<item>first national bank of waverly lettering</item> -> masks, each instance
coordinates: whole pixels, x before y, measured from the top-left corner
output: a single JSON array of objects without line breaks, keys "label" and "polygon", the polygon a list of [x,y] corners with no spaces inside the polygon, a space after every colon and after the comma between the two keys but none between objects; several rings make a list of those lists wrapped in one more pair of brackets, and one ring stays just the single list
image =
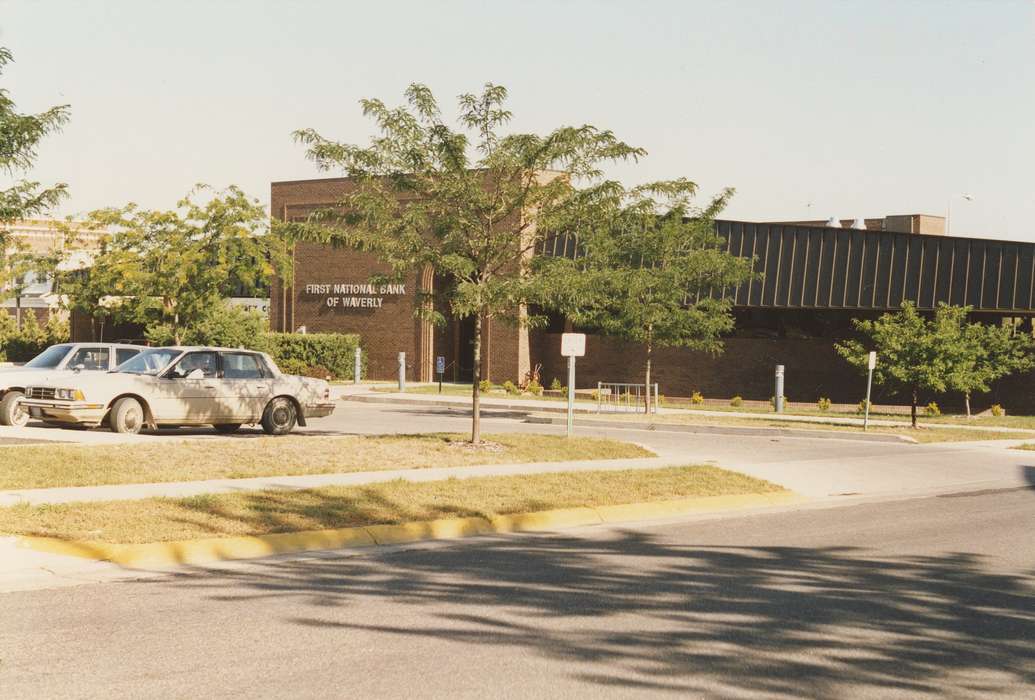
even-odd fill
[{"label": "first national bank of waverly lettering", "polygon": [[327,307],[347,309],[353,308],[376,309],[383,307],[385,297],[396,296],[404,296],[406,292],[406,284],[385,284],[377,285],[369,283],[329,283],[325,284],[306,284],[304,289],[307,296],[314,297],[322,297]]}]

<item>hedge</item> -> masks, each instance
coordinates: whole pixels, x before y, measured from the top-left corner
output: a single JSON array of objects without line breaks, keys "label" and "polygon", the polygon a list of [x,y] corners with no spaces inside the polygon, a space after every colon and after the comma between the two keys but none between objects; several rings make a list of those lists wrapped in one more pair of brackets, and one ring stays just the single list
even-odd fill
[{"label": "hedge", "polygon": [[[268,341],[268,351],[283,372],[291,374],[302,374],[323,377],[329,376],[339,380],[353,379],[355,350],[359,345],[360,337],[354,334],[316,333],[303,334],[295,333],[269,333],[266,337]],[[366,372],[366,356],[364,352],[362,372]]]}]

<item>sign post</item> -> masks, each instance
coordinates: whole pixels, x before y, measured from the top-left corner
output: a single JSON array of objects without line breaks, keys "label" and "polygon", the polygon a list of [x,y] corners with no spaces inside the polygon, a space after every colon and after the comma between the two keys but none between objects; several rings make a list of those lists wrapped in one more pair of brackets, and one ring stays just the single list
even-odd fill
[{"label": "sign post", "polygon": [[443,377],[445,369],[445,357],[441,356],[436,356],[436,373],[438,374],[439,386],[439,394],[442,394],[442,389]]},{"label": "sign post", "polygon": [[784,365],[776,365],[775,374],[775,391],[774,406],[776,413],[783,413],[784,405]]},{"label": "sign post", "polygon": [[868,419],[870,408],[871,391],[873,374],[876,364],[876,351],[870,351],[868,357],[868,374],[866,394],[864,410],[864,423],[863,428],[865,432],[868,427]]},{"label": "sign post", "polygon": [[354,352],[354,384],[359,386],[361,379],[361,348],[357,346]]},{"label": "sign post", "polygon": [[568,358],[568,385],[567,408],[567,425],[566,434],[569,438],[573,435],[574,413],[575,373],[575,357],[585,355],[585,334],[575,333],[563,333],[561,344],[561,354]]}]

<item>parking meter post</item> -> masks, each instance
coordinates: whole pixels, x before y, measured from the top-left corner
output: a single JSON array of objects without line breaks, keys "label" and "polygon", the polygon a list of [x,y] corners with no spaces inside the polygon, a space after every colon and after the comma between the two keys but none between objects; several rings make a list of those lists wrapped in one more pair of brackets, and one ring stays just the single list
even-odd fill
[{"label": "parking meter post", "polygon": [[783,413],[784,407],[784,365],[776,365],[775,374],[775,394],[774,405],[776,413]]},{"label": "parking meter post", "polygon": [[354,384],[356,385],[360,384],[361,378],[361,348],[357,346],[354,352]]},{"label": "parking meter post", "polygon": [[568,358],[568,384],[567,417],[567,428],[566,433],[568,437],[572,437],[573,433],[574,401],[575,383],[575,356],[571,354]]},{"label": "parking meter post", "polygon": [[405,386],[406,352],[398,352],[398,392],[405,392]]}]

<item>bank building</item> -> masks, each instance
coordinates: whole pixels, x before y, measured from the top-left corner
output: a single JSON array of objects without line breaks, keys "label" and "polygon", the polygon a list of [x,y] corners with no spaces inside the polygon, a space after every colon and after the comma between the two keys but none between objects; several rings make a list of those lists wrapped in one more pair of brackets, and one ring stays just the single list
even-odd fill
[{"label": "bank building", "polygon": [[[718,357],[682,348],[657,348],[653,373],[663,395],[687,396],[695,390],[710,398],[768,399],[772,394],[774,365],[784,365],[789,399],[814,402],[820,395],[841,403],[858,403],[865,391],[859,374],[834,351],[834,342],[851,335],[853,318],[874,318],[911,300],[921,311],[933,311],[939,303],[973,306],[973,321],[1014,324],[1020,332],[1031,332],[1035,305],[1035,247],[1034,243],[947,235],[945,217],[909,213],[861,219],[765,222],[718,220],[715,227],[731,254],[755,259],[754,268],[760,278],[723,293],[731,299],[736,328],[725,340],[725,351]],[[377,285],[370,280],[387,269],[370,254],[315,243],[298,243],[293,254],[294,274],[290,284],[275,283],[270,291],[270,323],[273,331],[344,332],[359,334],[368,359],[368,377],[393,380],[398,374],[398,353],[406,352],[409,381],[434,381],[436,357],[445,357],[447,381],[471,380],[473,365],[473,319],[450,319],[438,327],[416,316],[417,290],[432,291],[444,283],[429,269],[393,285]],[[491,318],[483,325],[482,376],[500,384],[507,379],[517,382],[536,366],[544,383],[566,376],[565,359],[560,356],[560,335],[571,328],[564,318],[553,316],[545,328],[526,329]],[[642,351],[634,344],[590,333],[585,356],[578,361],[579,387],[594,387],[598,381],[642,383]],[[281,220],[301,220],[316,210],[334,206],[351,188],[348,177],[272,182],[271,213]],[[974,397],[976,409],[995,402],[1014,410],[1035,410],[1035,376],[1025,375],[1003,379],[991,394]],[[538,254],[569,255],[562,238]],[[902,402],[877,390],[874,402]],[[959,397],[938,397],[950,407],[961,401]]]}]

